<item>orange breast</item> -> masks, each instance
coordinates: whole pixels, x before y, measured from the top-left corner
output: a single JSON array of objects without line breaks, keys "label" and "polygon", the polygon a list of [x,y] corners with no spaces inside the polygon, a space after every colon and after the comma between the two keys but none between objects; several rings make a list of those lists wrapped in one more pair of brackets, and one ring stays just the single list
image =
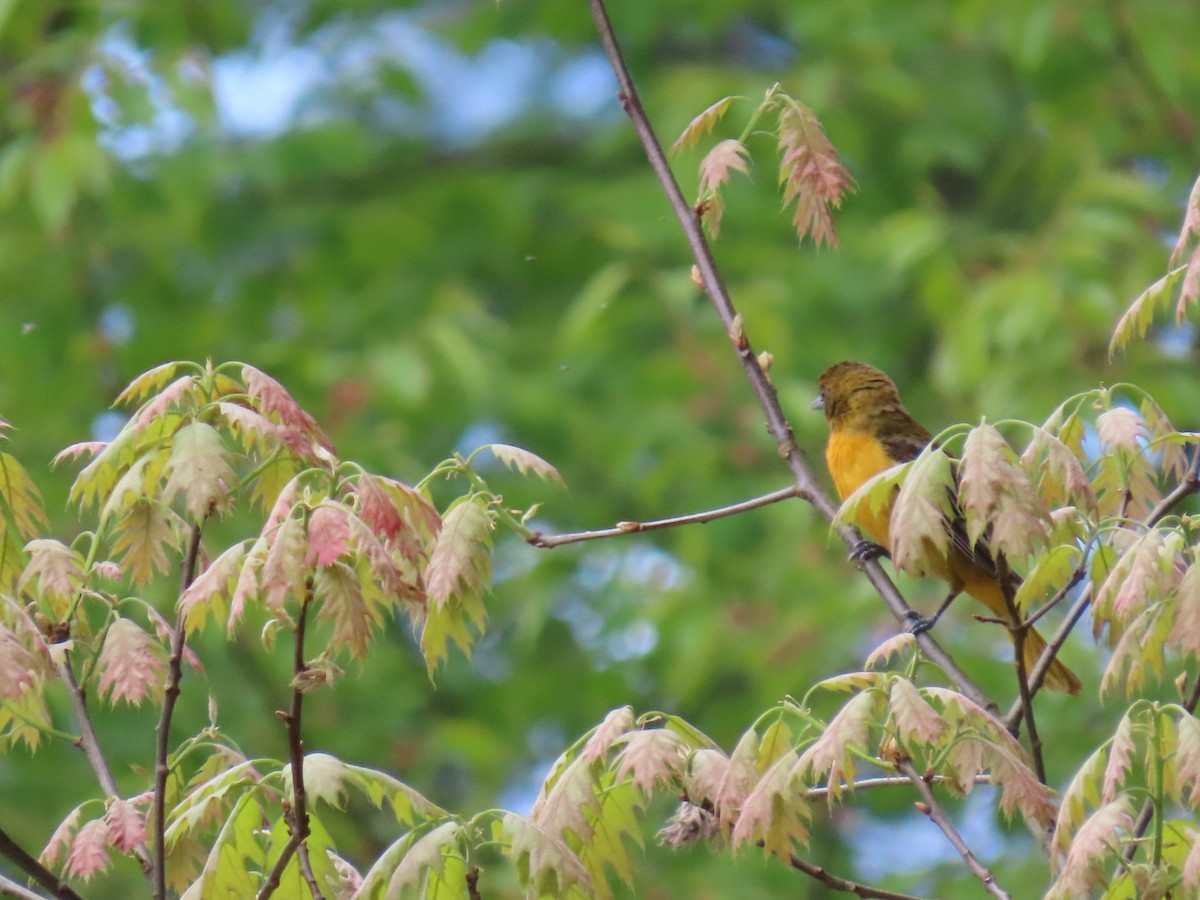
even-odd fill
[{"label": "orange breast", "polygon": [[[840,499],[844,500],[869,479],[895,464],[882,444],[871,435],[853,431],[841,431],[831,434],[826,450],[826,461]],[[874,541],[886,547],[890,547],[889,524],[891,509],[891,497],[881,508],[873,509],[862,507],[853,522]]]}]

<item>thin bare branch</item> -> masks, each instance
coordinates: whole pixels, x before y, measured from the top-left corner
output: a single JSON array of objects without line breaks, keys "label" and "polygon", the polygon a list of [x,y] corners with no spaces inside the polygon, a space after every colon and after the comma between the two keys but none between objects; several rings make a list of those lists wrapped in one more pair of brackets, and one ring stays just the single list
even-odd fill
[{"label": "thin bare branch", "polygon": [[976,857],[941,809],[929,785],[916,771],[909,760],[902,760],[897,763],[897,769],[906,775],[923,799],[921,811],[940,828],[951,844],[960,855],[972,873],[992,896],[1009,900],[1010,895],[997,884],[993,875]]},{"label": "thin bare branch", "polygon": [[648,522],[624,521],[613,528],[557,535],[549,535],[534,531],[527,539],[528,543],[538,548],[551,548],[584,541],[601,539],[689,524],[703,524],[723,517],[737,514],[800,496],[800,489],[794,485],[759,497],[716,509]]},{"label": "thin bare branch", "polygon": [[[838,507],[820,485],[783,412],[774,387],[758,359],[726,289],[699,220],[676,182],[662,147],[641,104],[630,73],[624,61],[603,0],[587,0],[604,50],[618,82],[620,102],[629,116],[693,254],[703,287],[726,329],[743,370],[766,419],[768,429],[795,480],[797,496],[812,504],[826,520],[832,522]],[[963,694],[988,710],[996,710],[996,704],[976,685],[927,631],[917,636],[917,642],[925,656],[941,668]],[[876,559],[863,560],[859,566],[899,622],[912,621],[913,611]],[[853,527],[840,526],[837,533],[851,549],[861,543],[861,537]]]},{"label": "thin bare branch", "polygon": [[1009,618],[1008,626],[1011,633],[1014,646],[1014,661],[1019,693],[1019,698],[1029,738],[1030,751],[1037,777],[1043,784],[1047,782],[1042,744],[1036,723],[1033,705],[1033,692],[1030,686],[1025,658],[1025,646],[1030,627],[1025,622],[1015,602],[1012,582],[1008,575],[1007,563],[999,553],[996,561],[1002,568],[1002,584],[1007,613]]},{"label": "thin bare branch", "polygon": [[[171,637],[167,679],[164,691],[163,706],[156,729],[155,782],[152,806],[153,864],[153,884],[155,900],[166,900],[165,812],[166,790],[169,773],[170,726],[176,702],[180,692],[185,635],[183,616],[178,613]],[[181,568],[179,596],[185,592],[195,578],[203,523],[194,523],[191,527],[187,549]]]},{"label": "thin bare branch", "polygon": [[822,867],[807,861],[792,853],[789,858],[790,865],[799,871],[803,872],[831,889],[852,894],[861,898],[877,898],[877,900],[922,900],[913,895],[894,892],[857,883],[832,874]]},{"label": "thin bare branch", "polygon": [[[896,776],[881,776],[856,780],[852,785],[843,783],[838,786],[837,793],[840,795],[850,791],[858,792],[865,789],[910,785],[910,780],[903,775]],[[825,797],[829,794],[829,787],[813,787],[804,792],[807,799],[813,799]],[[991,784],[991,774],[986,772],[976,774],[974,780],[975,784]],[[936,775],[930,775],[925,779],[928,784],[940,784],[949,780],[946,776]]]},{"label": "thin bare branch", "polygon": [[61,900],[82,900],[76,892],[22,847],[2,829],[0,829],[0,854],[8,858],[31,878],[48,891],[50,895]]},{"label": "thin bare branch", "polygon": [[[110,767],[100,746],[99,739],[87,707],[86,690],[78,681],[70,664],[69,654],[64,652],[57,666],[60,676],[68,688],[68,694],[81,735],[78,744],[83,751],[106,797],[118,800],[121,796]],[[134,853],[144,873],[149,876],[153,870],[150,853],[144,842],[134,847]]]},{"label": "thin bare branch", "polygon": [[1173,510],[1180,502],[1193,494],[1200,492],[1200,449],[1194,452],[1192,463],[1186,475],[1168,494],[1164,496],[1147,517],[1144,523],[1147,527],[1152,527]]},{"label": "thin bare branch", "polygon": [[0,875],[0,896],[12,897],[19,898],[19,900],[45,900],[44,896],[29,889],[17,882],[5,876]]},{"label": "thin bare branch", "polygon": [[[1031,694],[1035,695],[1040,688],[1049,669],[1059,650],[1064,645],[1070,634],[1090,604],[1092,589],[1089,585],[1080,594],[1052,638],[1048,642],[1028,678],[1028,682]],[[1024,716],[1024,709],[1022,701],[1019,697],[1013,704],[1005,718],[1005,724],[1009,731],[1016,733]]]},{"label": "thin bare branch", "polygon": [[302,677],[308,668],[305,659],[304,648],[308,611],[315,595],[312,575],[306,581],[305,594],[300,605],[296,623],[293,662],[294,675],[290,712],[279,714],[287,725],[290,766],[293,790],[289,805],[284,805],[290,836],[263,885],[256,896],[256,900],[267,900],[279,886],[284,871],[293,855],[297,856],[300,869],[315,900],[325,900],[311,866],[306,842],[310,832],[304,772],[304,753],[302,733],[303,698]]},{"label": "thin bare branch", "polygon": [[1072,574],[1071,579],[1049,600],[1023,621],[1026,627],[1032,627],[1046,614],[1061,603],[1068,595],[1087,575],[1086,560]]}]

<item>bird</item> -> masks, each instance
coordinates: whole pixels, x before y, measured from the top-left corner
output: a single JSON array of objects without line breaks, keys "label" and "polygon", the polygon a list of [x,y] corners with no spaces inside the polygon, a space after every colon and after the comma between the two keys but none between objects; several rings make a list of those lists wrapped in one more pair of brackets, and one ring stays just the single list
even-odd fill
[{"label": "bird", "polygon": [[[818,379],[819,392],[811,407],[823,411],[831,431],[824,455],[839,498],[843,501],[874,476],[895,465],[916,459],[932,440],[931,434],[915,420],[902,403],[896,384],[881,370],[860,361],[841,361],[827,368]],[[910,631],[927,631],[961,591],[973,597],[1005,621],[1009,616],[1004,584],[1012,591],[1021,582],[1014,572],[1002,573],[984,538],[971,545],[956,501],[945,524],[951,542],[947,554],[929,561],[926,573],[948,582],[951,591],[931,620],[915,615]],[[854,549],[853,559],[886,555],[891,549],[890,516],[898,487],[889,501],[877,509],[863,503],[853,523],[875,543],[865,542]],[[1082,688],[1078,676],[1056,658],[1045,675],[1045,686],[1074,695]],[[1032,627],[1026,633],[1023,651],[1026,671],[1031,671],[1047,644]]]}]

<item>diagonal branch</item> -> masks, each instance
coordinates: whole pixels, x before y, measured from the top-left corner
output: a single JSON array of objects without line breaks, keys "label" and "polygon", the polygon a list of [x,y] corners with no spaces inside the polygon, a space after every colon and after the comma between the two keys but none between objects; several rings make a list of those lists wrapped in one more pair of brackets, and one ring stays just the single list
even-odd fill
[{"label": "diagonal branch", "polygon": [[898,893],[853,882],[830,873],[823,867],[807,861],[792,853],[789,857],[789,863],[793,868],[806,874],[831,889],[852,894],[861,898],[875,898],[875,900],[921,900],[913,895]]},{"label": "diagonal branch", "polygon": [[621,522],[613,528],[557,535],[549,535],[534,531],[526,540],[535,547],[548,549],[572,543],[613,537],[645,531],[674,527],[687,524],[703,524],[723,517],[737,514],[799,496],[801,490],[795,485],[755,498],[716,509],[648,522]]},{"label": "diagonal branch", "polygon": [[[183,616],[178,614],[172,635],[163,705],[156,729],[155,783],[152,805],[154,855],[153,862],[153,883],[155,900],[166,900],[165,807],[167,781],[170,771],[168,763],[170,726],[179,692],[182,675],[182,661],[185,643],[185,630]],[[197,522],[191,526],[186,554],[181,567],[180,597],[195,579],[203,523]]]},{"label": "diagonal branch", "polygon": [[897,762],[897,769],[908,777],[923,799],[922,812],[941,829],[951,844],[959,853],[972,873],[983,885],[990,895],[1003,900],[1009,900],[1010,895],[997,884],[993,875],[976,857],[941,809],[929,785],[913,767],[910,761],[904,759]]},{"label": "diagonal branch", "polygon": [[36,893],[23,885],[5,876],[0,875],[0,896],[6,896],[18,898],[21,900],[44,900],[43,895]]},{"label": "diagonal branch", "polygon": [[[99,739],[86,704],[86,689],[79,683],[71,666],[68,652],[63,652],[57,664],[60,676],[68,688],[68,694],[81,734],[78,744],[83,750],[106,797],[118,800],[121,796],[110,767],[99,743]],[[133,851],[144,873],[149,876],[153,870],[150,852],[144,842],[138,844]]]},{"label": "diagonal branch", "polygon": [[52,896],[61,900],[81,900],[75,891],[17,843],[10,835],[0,828],[0,854],[13,861],[18,867],[49,892]]},{"label": "diagonal branch", "polygon": [[[620,102],[629,116],[694,256],[701,284],[714,306],[733,344],[740,363],[766,419],[768,429],[795,479],[797,496],[812,504],[826,520],[832,522],[838,507],[823,489],[795,439],[793,431],[782,410],[776,391],[759,362],[723,282],[697,216],[682,193],[640,101],[630,73],[624,61],[603,0],[587,0],[603,47],[618,82]],[[917,636],[917,642],[925,656],[940,667],[962,692],[974,702],[990,710],[996,710],[995,703],[970,679],[929,633],[925,632]],[[859,563],[865,575],[899,622],[911,621],[913,612],[877,560],[866,560]],[[841,525],[837,532],[849,547],[857,546],[862,539],[853,528]]]}]

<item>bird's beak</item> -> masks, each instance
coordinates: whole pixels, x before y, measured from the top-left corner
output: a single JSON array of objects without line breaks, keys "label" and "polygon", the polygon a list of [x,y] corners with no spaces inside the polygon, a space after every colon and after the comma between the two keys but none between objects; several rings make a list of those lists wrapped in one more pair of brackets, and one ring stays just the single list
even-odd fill
[{"label": "bird's beak", "polygon": [[810,404],[810,408],[814,410],[824,410],[825,406],[825,400],[823,394],[819,394]]}]

